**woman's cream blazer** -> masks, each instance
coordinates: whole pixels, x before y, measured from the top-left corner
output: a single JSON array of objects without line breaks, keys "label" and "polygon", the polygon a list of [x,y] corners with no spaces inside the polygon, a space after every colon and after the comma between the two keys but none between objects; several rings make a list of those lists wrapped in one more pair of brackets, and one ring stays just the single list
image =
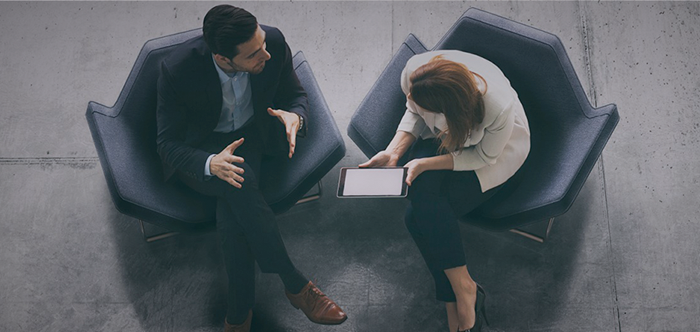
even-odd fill
[{"label": "woman's cream blazer", "polygon": [[[522,166],[530,150],[530,133],[527,119],[516,92],[512,88],[509,81],[493,63],[476,55],[456,50],[440,50],[415,55],[407,63],[401,75],[401,88],[407,96],[410,90],[410,76],[419,67],[427,63],[436,56],[442,55],[443,59],[464,64],[469,70],[482,76],[487,83],[487,90],[484,96],[485,116],[483,122],[473,129],[462,150],[452,152],[454,163],[453,171],[475,171],[484,192],[505,182]],[[442,131],[448,129],[444,114],[428,112],[407,98],[407,109],[397,129],[410,133],[417,138],[427,139],[436,137]],[[480,90],[483,91],[485,87],[482,81],[476,77]]]}]

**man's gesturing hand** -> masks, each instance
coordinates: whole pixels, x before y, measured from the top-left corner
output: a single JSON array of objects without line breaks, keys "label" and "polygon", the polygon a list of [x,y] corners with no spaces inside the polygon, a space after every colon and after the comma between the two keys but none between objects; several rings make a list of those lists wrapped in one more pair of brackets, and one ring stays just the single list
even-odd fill
[{"label": "man's gesturing hand", "polygon": [[227,182],[235,187],[241,189],[244,179],[241,175],[244,173],[244,169],[232,164],[235,163],[244,163],[244,158],[233,155],[235,151],[243,142],[245,138],[240,138],[229,145],[211,159],[210,164],[210,170],[211,174],[216,176],[222,180]]},{"label": "man's gesturing hand", "polygon": [[300,120],[298,115],[295,113],[289,112],[282,110],[275,110],[268,108],[267,110],[270,115],[276,117],[284,124],[286,131],[287,139],[289,143],[289,158],[292,158],[295,149],[296,141],[296,136],[299,129]]}]

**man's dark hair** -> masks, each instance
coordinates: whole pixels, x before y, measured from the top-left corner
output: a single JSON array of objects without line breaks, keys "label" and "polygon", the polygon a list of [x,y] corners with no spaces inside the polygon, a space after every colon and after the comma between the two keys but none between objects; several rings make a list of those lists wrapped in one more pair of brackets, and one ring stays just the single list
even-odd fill
[{"label": "man's dark hair", "polygon": [[222,55],[230,59],[234,58],[238,53],[238,45],[246,42],[252,39],[258,27],[257,20],[253,15],[244,9],[228,5],[218,5],[209,10],[204,19],[203,24],[203,36],[212,53]]}]

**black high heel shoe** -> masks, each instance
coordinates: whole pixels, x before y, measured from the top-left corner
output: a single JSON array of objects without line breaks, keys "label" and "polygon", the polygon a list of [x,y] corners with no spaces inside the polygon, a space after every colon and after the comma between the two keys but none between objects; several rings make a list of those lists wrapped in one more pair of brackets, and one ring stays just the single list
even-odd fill
[{"label": "black high heel shoe", "polygon": [[486,316],[485,305],[485,300],[486,296],[485,292],[481,286],[477,283],[477,297],[475,305],[475,322],[473,327],[469,329],[462,331],[458,330],[457,332],[481,332],[484,321],[488,327],[490,325]]}]

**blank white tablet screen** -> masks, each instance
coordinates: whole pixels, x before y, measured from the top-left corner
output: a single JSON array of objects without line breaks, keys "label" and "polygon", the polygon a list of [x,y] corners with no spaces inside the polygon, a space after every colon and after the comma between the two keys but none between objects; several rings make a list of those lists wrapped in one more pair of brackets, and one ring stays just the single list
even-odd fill
[{"label": "blank white tablet screen", "polygon": [[397,168],[395,169],[348,169],[346,173],[344,185],[343,195],[348,196],[360,196],[358,195],[377,196],[387,195],[390,196],[400,196],[402,191],[404,168]]}]

